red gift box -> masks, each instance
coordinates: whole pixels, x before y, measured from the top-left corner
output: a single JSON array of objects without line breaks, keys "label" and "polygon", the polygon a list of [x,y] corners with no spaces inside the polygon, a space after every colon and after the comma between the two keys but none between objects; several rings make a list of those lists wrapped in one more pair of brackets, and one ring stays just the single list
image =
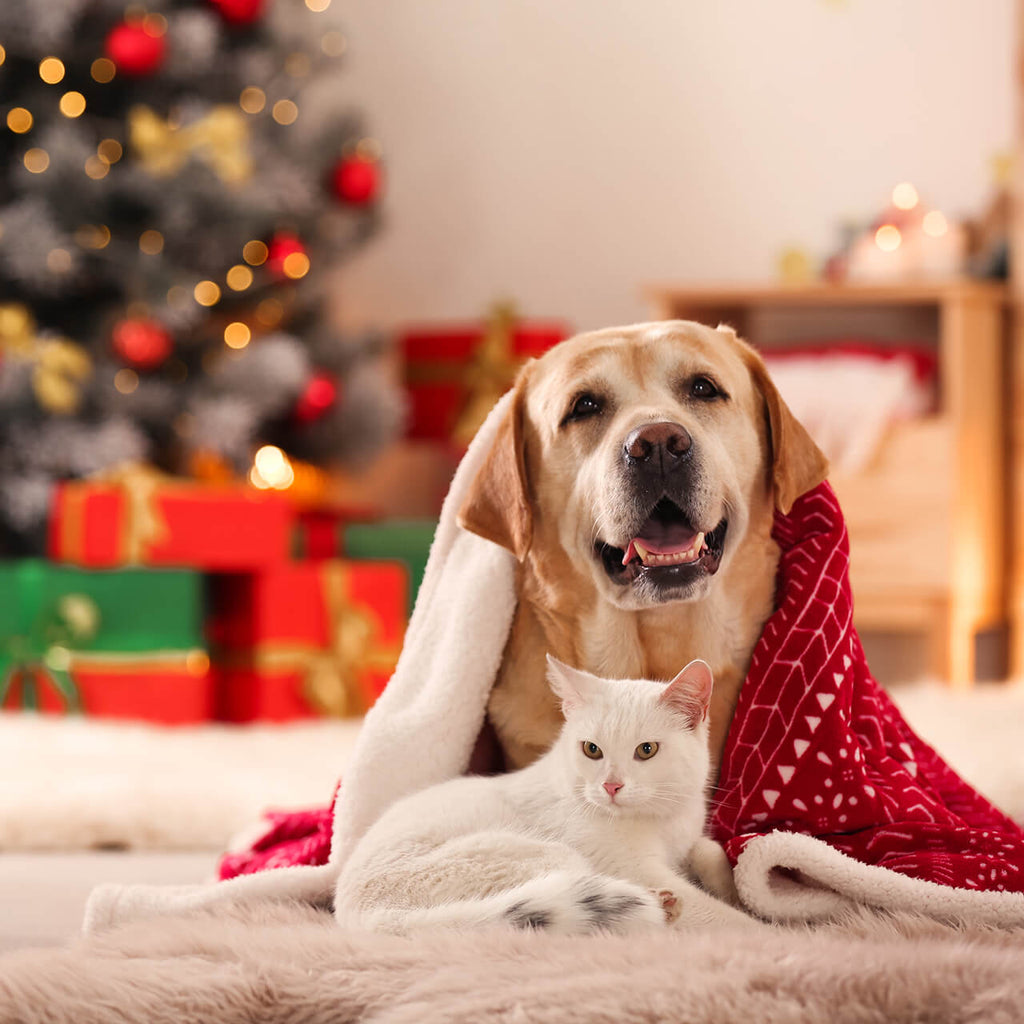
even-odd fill
[{"label": "red gift box", "polygon": [[465,447],[495,402],[513,383],[518,368],[530,358],[540,356],[570,333],[564,324],[517,321],[505,310],[499,308],[486,323],[470,326],[409,330],[400,337],[400,345],[405,364],[405,378],[409,396],[408,438],[451,441],[460,447]]},{"label": "red gift box", "polygon": [[135,565],[191,567],[214,571],[246,571],[284,561],[289,555],[292,508],[282,495],[260,492],[243,485],[214,486],[181,481],[139,468],[112,480],[66,482],[58,486],[49,525],[48,554],[54,560],[95,568]]},{"label": "red gift box", "polygon": [[215,687],[208,656],[201,650],[185,652],[132,653],[123,655],[71,652],[67,671],[75,696],[71,701],[44,666],[18,669],[5,692],[3,708],[16,709],[31,706],[43,713],[81,712],[90,717],[145,721],[168,725],[192,724],[211,720],[214,709]]},{"label": "red gift box", "polygon": [[226,575],[212,581],[214,613],[207,630],[216,652],[218,687],[218,717],[226,721],[287,720],[325,715],[346,716],[363,714],[382,691],[396,666],[404,634],[409,583],[407,569],[399,562],[326,560],[315,562],[295,562],[250,575]]}]

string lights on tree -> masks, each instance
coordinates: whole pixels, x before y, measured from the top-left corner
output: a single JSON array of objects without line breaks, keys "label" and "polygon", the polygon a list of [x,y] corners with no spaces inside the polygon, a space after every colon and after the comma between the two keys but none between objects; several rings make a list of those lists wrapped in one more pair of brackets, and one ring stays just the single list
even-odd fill
[{"label": "string lights on tree", "polygon": [[[340,337],[324,318],[325,274],[377,230],[383,183],[382,152],[344,100],[344,62],[349,40],[325,12],[331,0],[56,0],[52,3],[0,4],[0,82],[7,102],[0,125],[0,324],[32,325],[0,334],[0,549],[33,550],[44,527],[48,488],[61,478],[80,476],[129,459],[146,459],[177,473],[215,464],[247,477],[256,452],[270,446],[296,465],[328,454],[360,458],[395,435],[402,405],[383,363],[379,337]],[[346,376],[360,372],[360,398],[358,416],[349,405]]]}]

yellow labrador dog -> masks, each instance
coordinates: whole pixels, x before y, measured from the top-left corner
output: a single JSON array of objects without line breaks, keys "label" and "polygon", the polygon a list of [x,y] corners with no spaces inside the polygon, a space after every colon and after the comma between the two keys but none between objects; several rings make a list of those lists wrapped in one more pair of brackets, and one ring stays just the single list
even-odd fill
[{"label": "yellow labrador dog", "polygon": [[601,676],[669,680],[694,657],[711,663],[715,682],[710,714],[712,754],[716,767],[754,647],[773,606],[778,549],[771,536],[774,508],[786,513],[796,498],[825,479],[827,461],[781,399],[759,355],[727,328],[712,329],[692,322],[668,321],[578,335],[525,366],[516,381],[512,407],[459,515],[461,526],[511,550],[518,560],[518,608],[487,711],[510,769],[525,766],[547,749],[562,724],[557,704],[546,683],[545,654]]}]

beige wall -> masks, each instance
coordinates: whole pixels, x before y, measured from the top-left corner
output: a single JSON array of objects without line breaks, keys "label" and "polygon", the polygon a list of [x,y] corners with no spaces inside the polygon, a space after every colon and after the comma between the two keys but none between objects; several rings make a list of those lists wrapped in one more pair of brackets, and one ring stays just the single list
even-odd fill
[{"label": "beige wall", "polygon": [[345,320],[387,326],[418,320],[475,317],[497,296],[512,296],[529,315],[564,317],[580,329],[645,317],[639,286],[652,280],[769,279],[779,253],[788,244],[827,254],[842,220],[877,213],[897,180],[913,180],[925,198],[952,214],[976,212],[984,202],[991,181],[990,158],[1012,140],[1012,0],[425,0],[336,0],[330,13],[346,27],[351,43],[344,97],[362,109],[388,157],[387,228],[343,273],[340,303]]}]

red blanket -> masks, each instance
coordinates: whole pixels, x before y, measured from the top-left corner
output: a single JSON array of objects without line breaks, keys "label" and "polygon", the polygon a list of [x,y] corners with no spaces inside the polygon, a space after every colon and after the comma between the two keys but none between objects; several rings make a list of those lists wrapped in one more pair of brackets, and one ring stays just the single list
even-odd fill
[{"label": "red blanket", "polygon": [[[777,830],[810,834],[862,863],[881,866],[909,876],[961,888],[1024,892],[1024,832],[960,779],[909,727],[870,674],[852,619],[848,540],[844,520],[831,488],[824,483],[798,500],[788,516],[777,516],[773,534],[782,551],[779,568],[777,608],[758,643],[729,734],[712,817],[712,831],[734,862],[750,840]],[[289,864],[323,864],[329,856],[331,812],[327,810],[274,815],[267,832],[249,852],[227,855],[221,865],[221,878]]]}]

